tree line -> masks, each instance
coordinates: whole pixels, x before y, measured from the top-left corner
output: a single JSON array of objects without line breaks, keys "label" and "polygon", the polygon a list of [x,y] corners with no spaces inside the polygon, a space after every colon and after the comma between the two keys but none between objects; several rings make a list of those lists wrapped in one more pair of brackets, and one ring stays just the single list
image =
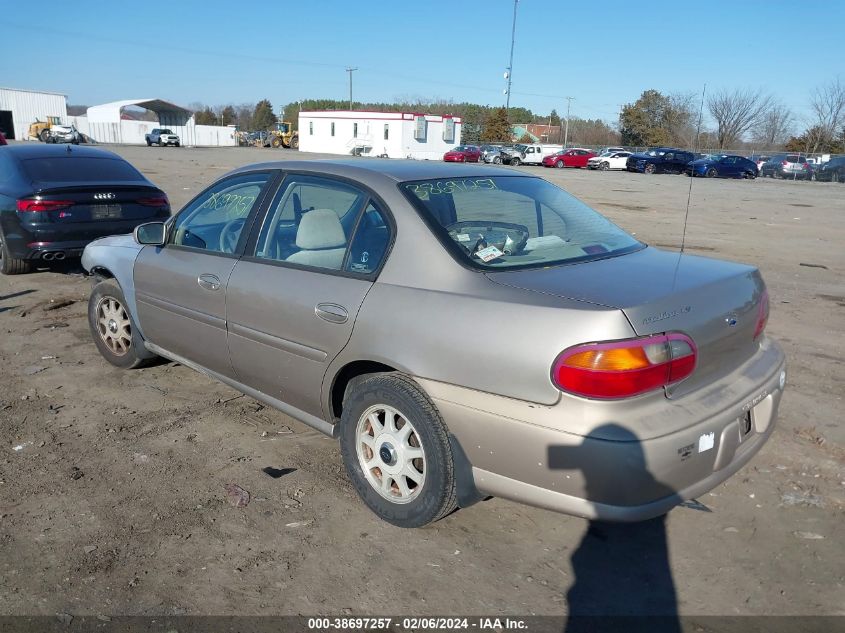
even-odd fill
[{"label": "tree line", "polygon": [[[617,124],[571,116],[568,123],[570,144],[593,146],[618,144],[636,147],[665,145],[707,149],[748,149],[763,151],[784,149],[812,153],[845,153],[845,84],[838,78],[815,89],[810,96],[811,119],[801,133],[796,134],[798,120],[791,110],[768,93],[748,88],[717,91],[706,96],[703,103],[699,95],[687,93],[663,93],[654,89],[645,90],[636,101],[622,106]],[[472,103],[404,97],[392,102],[353,102],[352,109],[392,112],[424,112],[428,114],[448,114],[462,117],[462,143],[511,142],[513,124],[547,124],[553,132],[543,140],[550,143],[563,141],[565,123],[554,109],[548,114],[539,114],[523,107],[503,108]],[[196,124],[217,125],[235,125],[242,131],[268,130],[279,121],[270,100],[263,99],[255,104],[210,106],[194,103],[188,107],[195,111]],[[280,108],[282,120],[292,122],[295,130],[300,111],[349,109],[349,101],[332,99],[306,99],[289,103]],[[699,118],[706,112],[712,124],[702,128]],[[521,141],[528,142],[531,137],[525,136]]]}]

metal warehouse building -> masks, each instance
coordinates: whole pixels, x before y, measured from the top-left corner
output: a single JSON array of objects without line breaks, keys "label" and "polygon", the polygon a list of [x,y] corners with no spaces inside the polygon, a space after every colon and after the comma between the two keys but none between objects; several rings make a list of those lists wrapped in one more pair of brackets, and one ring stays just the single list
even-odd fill
[{"label": "metal warehouse building", "polygon": [[67,97],[63,94],[20,89],[0,88],[0,130],[8,138],[13,139],[26,140],[30,124],[37,120],[44,121],[51,116],[60,118],[62,123],[67,122]]}]

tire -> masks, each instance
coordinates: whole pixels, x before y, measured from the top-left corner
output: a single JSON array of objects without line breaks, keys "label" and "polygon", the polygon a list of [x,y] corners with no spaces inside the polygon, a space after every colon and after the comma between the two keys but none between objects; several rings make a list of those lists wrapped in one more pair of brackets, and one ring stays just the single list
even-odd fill
[{"label": "tire", "polygon": [[645,174],[654,174],[656,171],[655,165],[653,163],[649,163],[645,165],[643,170]]},{"label": "tire", "polygon": [[555,162],[554,166],[558,169],[563,169],[565,165],[563,161],[561,160],[559,160]]},{"label": "tire", "polygon": [[146,139],[146,144],[149,148],[152,144],[152,142],[148,139]]},{"label": "tire", "polygon": [[[382,520],[402,528],[421,527],[438,520],[453,511],[457,504],[454,465],[447,429],[436,408],[413,380],[401,374],[373,374],[351,384],[344,399],[340,433],[341,452],[349,478],[364,503]],[[398,477],[384,475],[387,468],[397,468]],[[406,457],[405,450],[414,452],[419,457]],[[402,436],[407,424],[412,430]],[[366,469],[365,463],[376,464]]]},{"label": "tire", "polygon": [[519,166],[521,165],[521,161],[522,160],[517,157],[513,157],[510,162],[511,167],[512,166]]},{"label": "tire", "polygon": [[176,148],[180,147],[180,143],[178,142],[177,141],[174,145],[174,147],[178,147]]},{"label": "tire", "polygon": [[279,137],[274,137],[271,142],[271,146],[276,149],[282,146],[283,143]]},{"label": "tire", "polygon": [[298,136],[293,136],[290,145],[291,149],[298,150],[299,146],[299,140]]},{"label": "tire", "polygon": [[48,129],[43,129],[39,134],[39,140],[46,143],[48,138],[50,137],[50,133]]},{"label": "tire", "polygon": [[710,167],[712,168],[707,169],[705,176],[708,178],[714,178],[718,176],[718,171],[714,168]]},{"label": "tire", "polygon": [[608,171],[610,167],[609,166],[609,162],[605,161],[601,163],[600,162],[599,169],[603,171]]},{"label": "tire", "polygon": [[758,177],[753,172],[749,171],[744,173],[744,177],[745,179],[752,180],[756,179]]},{"label": "tire", "polygon": [[830,182],[834,183],[838,183],[840,180],[839,176],[837,172],[832,172],[831,175],[831,180]]},{"label": "tire", "polygon": [[2,234],[0,234],[0,273],[7,275],[25,274],[31,272],[33,267],[30,260],[18,258],[14,258],[9,251]]},{"label": "tire", "polygon": [[492,162],[497,165],[502,163],[502,159],[501,156],[497,156],[499,155],[495,156],[494,157]]},{"label": "tire", "polygon": [[89,327],[97,349],[108,362],[123,369],[134,369],[148,364],[155,356],[145,348],[133,320],[126,307],[126,301],[118,282],[113,279],[106,279],[93,286],[88,305],[88,317]]}]

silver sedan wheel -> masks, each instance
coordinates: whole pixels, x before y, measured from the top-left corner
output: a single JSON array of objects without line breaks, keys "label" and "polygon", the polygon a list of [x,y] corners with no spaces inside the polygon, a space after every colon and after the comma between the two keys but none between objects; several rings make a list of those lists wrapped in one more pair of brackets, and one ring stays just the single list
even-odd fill
[{"label": "silver sedan wheel", "polygon": [[129,350],[132,342],[131,325],[127,312],[120,302],[113,297],[107,297],[101,299],[96,308],[97,328],[100,337],[112,353],[118,356],[124,356]]},{"label": "silver sedan wheel", "polygon": [[426,457],[418,433],[406,416],[394,408],[386,405],[373,405],[360,416],[356,429],[356,450],[359,463],[368,482],[378,494],[392,503],[401,504],[409,503],[418,497],[424,487],[426,472]]}]

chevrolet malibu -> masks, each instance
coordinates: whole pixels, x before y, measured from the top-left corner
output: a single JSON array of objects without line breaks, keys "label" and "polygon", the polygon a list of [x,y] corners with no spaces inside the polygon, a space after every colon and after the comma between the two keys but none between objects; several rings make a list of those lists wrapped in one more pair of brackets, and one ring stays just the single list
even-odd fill
[{"label": "chevrolet malibu", "polygon": [[338,439],[347,474],[364,503],[383,520],[402,527],[420,527],[488,496],[498,496],[570,514],[602,520],[636,521],[659,515],[712,489],[749,461],[771,435],[786,378],[782,348],[765,334],[768,295],[759,271],[750,266],[661,250],[642,243],[561,189],[540,178],[499,167],[351,160],[264,163],[241,168],[219,179],[167,221],[144,224],[131,235],[103,238],[86,247],[82,263],[95,279],[87,313],[94,342],[105,359],[121,368],[136,368],[159,356],[191,367]]}]

